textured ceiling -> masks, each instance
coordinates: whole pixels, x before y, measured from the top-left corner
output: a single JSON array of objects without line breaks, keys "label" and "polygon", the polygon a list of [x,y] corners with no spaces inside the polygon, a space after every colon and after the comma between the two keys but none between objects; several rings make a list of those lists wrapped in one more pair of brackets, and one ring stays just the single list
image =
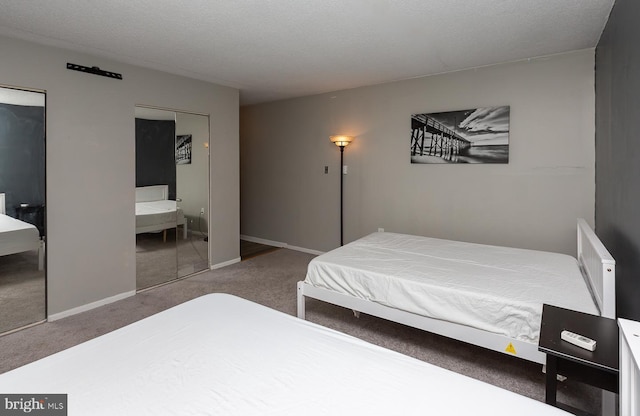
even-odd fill
[{"label": "textured ceiling", "polygon": [[0,0],[0,34],[75,50],[241,89],[241,104],[249,104],[320,93],[595,47],[615,0],[100,0]]}]

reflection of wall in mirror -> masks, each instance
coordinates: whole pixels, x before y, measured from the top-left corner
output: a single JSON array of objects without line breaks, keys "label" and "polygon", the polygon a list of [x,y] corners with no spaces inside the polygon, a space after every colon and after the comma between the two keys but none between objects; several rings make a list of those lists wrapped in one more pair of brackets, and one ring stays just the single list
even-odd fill
[{"label": "reflection of wall in mirror", "polygon": [[175,122],[171,120],[151,120],[140,118],[135,118],[136,128],[135,136],[136,146],[136,187],[159,185],[168,185],[169,191],[168,199],[176,200],[176,179],[174,150],[175,146]]},{"label": "reflection of wall in mirror", "polygon": [[[176,136],[191,135],[191,164],[176,164],[177,195],[182,201],[180,205],[189,221],[189,229],[206,235],[208,231],[209,193],[209,150],[204,144],[209,142],[209,116],[177,112],[176,117]],[[204,207],[204,214],[200,213]]]},{"label": "reflection of wall in mirror", "polygon": [[[4,103],[0,93],[0,192],[4,192],[6,196],[6,209],[9,216],[16,217],[16,208],[23,204],[27,204],[31,206],[45,206],[45,155],[44,98],[42,98],[43,105],[20,105]],[[26,94],[38,94],[44,97],[42,93],[24,92]]]}]

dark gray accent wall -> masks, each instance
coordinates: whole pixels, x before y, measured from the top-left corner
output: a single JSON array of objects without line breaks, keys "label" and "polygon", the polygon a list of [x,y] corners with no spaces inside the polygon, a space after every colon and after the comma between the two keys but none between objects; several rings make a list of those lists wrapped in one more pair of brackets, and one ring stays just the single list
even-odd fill
[{"label": "dark gray accent wall", "polygon": [[136,187],[167,184],[169,189],[169,199],[176,200],[176,175],[175,152],[175,122],[166,120],[151,120],[136,118]]},{"label": "dark gray accent wall", "polygon": [[596,49],[596,191],[595,224],[597,233],[616,260],[617,291],[617,315],[640,321],[640,47],[638,43],[640,36],[640,2],[636,0],[616,0],[607,24]]},{"label": "dark gray accent wall", "polygon": [[30,106],[24,106],[0,103],[0,193],[5,193],[7,214],[16,218],[15,208],[23,203],[32,206],[43,206],[45,202],[45,112],[44,107]]}]

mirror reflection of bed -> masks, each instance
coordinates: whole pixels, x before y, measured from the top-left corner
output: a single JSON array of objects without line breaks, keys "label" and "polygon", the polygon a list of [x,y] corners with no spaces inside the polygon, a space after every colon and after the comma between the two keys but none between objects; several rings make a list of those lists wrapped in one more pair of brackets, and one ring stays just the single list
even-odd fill
[{"label": "mirror reflection of bed", "polygon": [[140,106],[135,107],[136,126],[136,243],[137,289],[141,290],[152,287],[208,269],[208,237],[209,161],[208,149],[209,135],[208,116]]},{"label": "mirror reflection of bed", "polygon": [[46,316],[45,247],[45,93],[0,86],[0,334],[43,321]]}]

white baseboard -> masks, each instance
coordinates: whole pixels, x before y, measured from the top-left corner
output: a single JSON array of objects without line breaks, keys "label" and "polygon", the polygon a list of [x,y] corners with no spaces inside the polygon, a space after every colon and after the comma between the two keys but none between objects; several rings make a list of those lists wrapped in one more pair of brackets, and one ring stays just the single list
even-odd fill
[{"label": "white baseboard", "polygon": [[240,234],[240,238],[247,241],[268,245],[276,247],[285,248],[306,253],[311,254],[319,255],[324,253],[324,252],[316,250],[295,246],[291,246],[286,243],[255,237]]},{"label": "white baseboard", "polygon": [[239,257],[228,261],[226,261],[221,263],[213,264],[210,267],[211,270],[213,270],[221,268],[237,263],[241,261],[241,258]]},{"label": "white baseboard", "polygon": [[288,248],[288,244],[286,243],[271,240],[255,237],[240,234],[240,239],[248,241],[266,245],[283,248]]},{"label": "white baseboard", "polygon": [[304,248],[302,247],[292,246],[288,246],[285,248],[289,249],[306,253],[310,254],[319,255],[324,254],[324,252],[316,250]]},{"label": "white baseboard", "polygon": [[70,316],[93,309],[102,306],[127,298],[135,295],[137,291],[133,290],[135,291],[126,292],[110,297],[84,305],[77,307],[58,313],[48,316],[47,320],[51,322],[57,320]]}]

